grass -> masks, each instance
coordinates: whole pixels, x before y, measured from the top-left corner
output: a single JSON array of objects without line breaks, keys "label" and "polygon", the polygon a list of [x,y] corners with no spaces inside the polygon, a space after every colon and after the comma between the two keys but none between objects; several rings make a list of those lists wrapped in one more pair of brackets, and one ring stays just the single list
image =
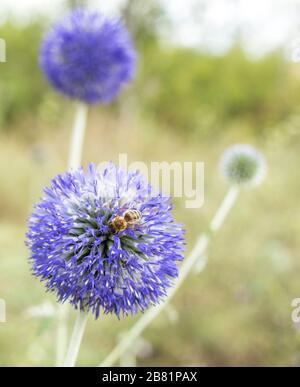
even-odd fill
[{"label": "grass", "polygon": [[[257,144],[265,152],[270,168],[266,183],[257,189],[243,192],[226,223],[208,250],[209,259],[207,267],[201,275],[192,274],[172,303],[178,314],[178,322],[170,324],[166,314],[161,315],[145,333],[144,338],[152,344],[139,357],[138,365],[300,365],[300,337],[291,320],[291,300],[300,296],[299,280],[300,262],[299,256],[300,246],[300,183],[298,167],[300,138],[295,131],[291,133],[269,136]],[[0,297],[7,301],[7,323],[0,325],[0,365],[52,365],[54,356],[53,338],[56,325],[52,319],[27,319],[24,314],[27,308],[49,300],[55,304],[55,297],[44,292],[43,285],[31,276],[27,259],[28,253],[24,243],[27,217],[42,188],[56,173],[64,171],[66,166],[71,118],[68,113],[60,128],[50,128],[35,136],[39,141],[28,141],[9,135],[0,137]],[[90,116],[84,151],[84,166],[90,161],[117,160],[118,153],[128,153],[129,160],[158,161],[193,161],[200,160],[205,162],[205,205],[198,210],[185,209],[183,200],[175,199],[176,218],[187,226],[187,252],[191,249],[196,236],[205,228],[228,188],[217,173],[218,160],[222,151],[232,142],[251,142],[247,132],[239,128],[203,138],[189,138],[163,130],[132,115],[128,125],[128,117],[116,119],[94,110]],[[119,321],[113,317],[105,316],[97,321],[90,319],[79,358],[79,365],[96,365],[105,357],[122,331],[130,326],[137,317]]]}]

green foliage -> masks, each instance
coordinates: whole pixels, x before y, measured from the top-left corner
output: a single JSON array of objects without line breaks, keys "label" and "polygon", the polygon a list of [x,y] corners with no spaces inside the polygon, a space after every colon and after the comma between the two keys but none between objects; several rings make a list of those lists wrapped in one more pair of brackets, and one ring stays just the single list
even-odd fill
[{"label": "green foliage", "polygon": [[167,18],[164,10],[161,4],[156,0],[143,0],[142,2],[139,0],[127,0],[124,4],[121,10],[121,14],[124,21],[134,38],[137,47],[140,52],[145,47],[147,48],[150,43],[158,39],[159,31],[160,27],[167,24]]},{"label": "green foliage", "polygon": [[[186,134],[213,133],[223,130],[235,123],[244,127],[255,128],[254,133],[260,132],[266,128],[275,126],[292,114],[297,113],[300,100],[300,84],[297,74],[289,64],[285,62],[280,53],[273,53],[256,61],[249,58],[238,44],[220,57],[192,49],[165,46],[161,44],[158,34],[160,23],[164,24],[164,14],[156,3],[149,2],[145,11],[136,0],[129,0],[123,10],[123,15],[133,33],[139,53],[139,73],[131,90],[136,110],[142,110],[160,125]],[[16,25],[8,23],[0,27],[0,35],[7,43],[7,63],[0,63],[1,76],[0,81],[0,124],[5,130],[19,126],[14,124],[23,120],[27,117],[41,118],[43,122],[53,123],[66,107],[66,103],[53,91],[44,78],[38,65],[38,50],[42,34],[47,24],[43,21],[33,21],[30,25]],[[115,103],[110,112],[115,115]],[[126,91],[120,101],[127,99]]]},{"label": "green foliage", "polygon": [[40,41],[43,33],[45,23],[42,21],[35,21],[30,24],[24,26],[20,25],[18,26],[8,22],[0,27],[0,37],[4,39],[6,43],[6,63],[0,63],[0,96],[1,100],[0,109],[0,124],[3,131],[15,126],[16,121],[22,121],[27,118],[31,119],[34,117],[42,115],[49,110],[48,107],[51,103],[53,93],[42,74],[38,64],[38,53]]},{"label": "green foliage", "polygon": [[199,131],[209,125],[208,129],[221,129],[233,120],[242,120],[254,127],[260,129],[285,119],[291,112],[291,105],[296,111],[299,100],[299,80],[291,78],[288,65],[279,53],[274,53],[256,61],[249,59],[239,46],[233,47],[229,52],[222,56],[215,56],[198,52],[192,49],[176,48],[167,49],[156,45],[152,50],[146,51],[146,59],[144,58],[141,78],[145,81],[144,88],[145,106],[159,121],[173,128],[188,132]]},{"label": "green foliage", "polygon": [[41,76],[37,64],[37,51],[38,43],[41,32],[41,27],[37,22],[24,28],[19,28],[9,23],[0,27],[0,35],[6,42],[6,62],[0,64],[1,73],[0,88],[1,105],[0,110],[1,123],[10,121],[17,115],[22,115],[29,111],[34,113],[36,106],[39,102],[41,95],[45,90]]}]

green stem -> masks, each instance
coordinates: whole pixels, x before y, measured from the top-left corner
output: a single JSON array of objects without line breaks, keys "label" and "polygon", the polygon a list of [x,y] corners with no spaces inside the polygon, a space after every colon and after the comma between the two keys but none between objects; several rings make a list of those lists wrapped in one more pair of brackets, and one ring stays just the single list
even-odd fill
[{"label": "green stem", "polygon": [[87,313],[81,312],[79,309],[77,316],[74,327],[69,346],[65,360],[63,364],[64,367],[74,367],[77,359],[82,339],[85,329],[87,321],[87,317],[88,317]]},{"label": "green stem", "polygon": [[79,103],[78,104],[75,115],[74,123],[72,131],[71,143],[70,144],[69,158],[68,165],[69,169],[76,169],[81,166],[82,152],[84,138],[87,119],[88,108],[87,104]]},{"label": "green stem", "polygon": [[57,330],[56,343],[56,367],[58,367],[62,365],[66,352],[67,342],[67,309],[66,305],[59,305],[58,310]]}]

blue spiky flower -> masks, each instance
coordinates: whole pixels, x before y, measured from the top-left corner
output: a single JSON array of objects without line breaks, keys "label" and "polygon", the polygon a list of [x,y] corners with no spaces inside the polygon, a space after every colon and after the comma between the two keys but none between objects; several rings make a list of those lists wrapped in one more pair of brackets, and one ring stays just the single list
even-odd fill
[{"label": "blue spiky flower", "polygon": [[45,75],[54,88],[70,97],[90,104],[97,103],[105,103],[111,101],[119,92],[123,85],[132,79],[135,71],[136,55],[131,38],[127,30],[120,21],[105,18],[100,12],[77,9],[55,24],[45,37],[41,45],[39,63]]},{"label": "blue spiky flower", "polygon": [[221,172],[228,182],[232,184],[246,186],[255,186],[261,183],[266,174],[267,168],[266,162],[263,156],[253,147],[247,144],[236,144],[229,147],[224,153],[221,159],[220,166]]},{"label": "blue spiky flower", "polygon": [[[105,313],[114,313],[118,316],[143,311],[151,304],[156,304],[166,295],[166,291],[178,274],[176,262],[183,259],[183,231],[181,226],[175,223],[171,211],[170,199],[158,193],[152,194],[151,188],[139,172],[126,172],[109,162],[101,173],[92,163],[86,172],[82,169],[65,173],[54,178],[50,187],[45,188],[43,198],[36,206],[29,220],[29,230],[27,236],[27,243],[31,252],[31,262],[34,275],[45,281],[47,289],[56,293],[59,301],[63,302],[67,300],[77,308],[94,313],[97,319],[101,310]],[[130,212],[137,216],[132,222],[125,216]]]}]

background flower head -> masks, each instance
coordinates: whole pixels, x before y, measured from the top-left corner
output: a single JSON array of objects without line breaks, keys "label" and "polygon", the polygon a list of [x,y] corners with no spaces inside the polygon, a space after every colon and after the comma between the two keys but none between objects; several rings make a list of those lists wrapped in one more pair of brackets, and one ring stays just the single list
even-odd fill
[{"label": "background flower head", "polygon": [[129,33],[120,21],[105,18],[101,13],[89,11],[82,9],[77,9],[55,24],[45,37],[42,43],[40,51],[40,65],[45,75],[54,88],[70,97],[90,104],[99,102],[104,103],[111,101],[118,93],[123,85],[133,77],[136,61],[136,54]]},{"label": "background flower head", "polygon": [[253,147],[247,144],[236,144],[229,147],[224,153],[221,159],[220,166],[221,172],[226,179],[232,184],[252,186],[260,184],[266,175],[267,167],[264,157]]},{"label": "background flower head", "polygon": [[[53,179],[50,187],[44,190],[44,196],[36,206],[29,220],[28,245],[31,251],[31,261],[34,275],[46,282],[47,288],[57,294],[59,301],[70,301],[74,306],[86,311],[91,310],[98,318],[101,308],[105,313],[126,314],[145,310],[149,305],[158,303],[178,273],[176,262],[182,259],[183,243],[183,231],[181,226],[175,223],[172,216],[170,199],[159,194],[151,194],[151,188],[139,172],[126,172],[117,168],[112,164],[108,164],[102,173],[91,164],[86,173],[81,169],[60,175]],[[130,209],[141,215],[139,221],[118,228],[115,224],[117,218],[124,218],[124,213]]]}]

